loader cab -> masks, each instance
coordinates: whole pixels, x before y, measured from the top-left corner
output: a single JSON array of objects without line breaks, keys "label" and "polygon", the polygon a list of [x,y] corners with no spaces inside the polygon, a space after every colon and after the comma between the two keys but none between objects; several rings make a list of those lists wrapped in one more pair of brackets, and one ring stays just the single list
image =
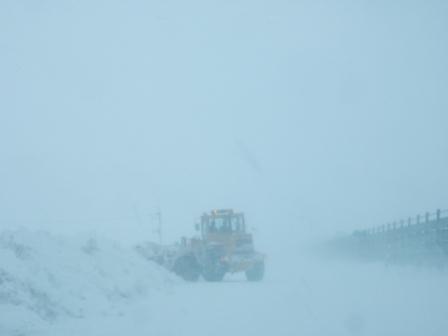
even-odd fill
[{"label": "loader cab", "polygon": [[201,222],[200,227],[201,235],[203,239],[207,239],[211,237],[221,236],[221,237],[237,235],[244,235],[246,231],[245,219],[243,213],[236,213],[232,210],[214,210],[209,213],[205,213],[201,218]]}]

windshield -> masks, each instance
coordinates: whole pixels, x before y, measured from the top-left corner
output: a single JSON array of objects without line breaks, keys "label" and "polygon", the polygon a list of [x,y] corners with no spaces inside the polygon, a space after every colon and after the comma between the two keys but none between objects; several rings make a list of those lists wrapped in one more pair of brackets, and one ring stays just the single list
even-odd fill
[{"label": "windshield", "polygon": [[222,216],[220,217],[211,217],[207,219],[208,221],[206,225],[208,232],[214,233],[218,232],[222,233],[241,232],[245,231],[243,216]]}]

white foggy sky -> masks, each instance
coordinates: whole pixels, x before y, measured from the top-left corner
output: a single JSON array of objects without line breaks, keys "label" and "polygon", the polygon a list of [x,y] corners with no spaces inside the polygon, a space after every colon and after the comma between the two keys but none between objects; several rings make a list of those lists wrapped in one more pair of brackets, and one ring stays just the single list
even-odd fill
[{"label": "white foggy sky", "polygon": [[169,241],[191,232],[195,216],[214,207],[232,207],[246,211],[251,222],[265,237],[276,230],[293,234],[331,235],[342,230],[349,231],[440,207],[448,209],[448,131],[448,3],[442,1],[62,1],[2,1],[0,5],[0,225],[8,227],[21,225],[67,233],[94,230],[129,240],[152,238],[147,215],[160,205]]}]

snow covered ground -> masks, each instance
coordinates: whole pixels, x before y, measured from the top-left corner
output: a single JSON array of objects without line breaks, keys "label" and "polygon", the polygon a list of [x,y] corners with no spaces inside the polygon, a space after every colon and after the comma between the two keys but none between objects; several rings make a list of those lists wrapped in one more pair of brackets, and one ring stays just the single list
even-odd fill
[{"label": "snow covered ground", "polygon": [[97,336],[140,335],[174,336],[181,335],[242,335],[246,336],[293,335],[445,335],[448,328],[448,303],[447,274],[439,270],[391,267],[382,265],[324,261],[310,257],[285,259],[280,255],[273,255],[269,260],[266,279],[260,283],[248,283],[240,276],[227,277],[223,283],[184,283],[157,266],[142,259],[134,251],[100,239],[81,237],[70,239],[52,236],[47,233],[5,232],[0,236],[0,335],[26,336],[87,335]]},{"label": "snow covered ground", "polygon": [[121,247],[115,243],[90,237],[78,237],[69,239],[61,237],[56,237],[44,232],[35,233],[23,230],[0,233],[0,335],[25,335],[37,333],[46,335],[54,328],[65,323],[76,324],[81,321],[98,317],[114,317],[122,314],[122,309],[130,303],[145,299],[150,301],[152,292],[162,293],[179,280],[160,267],[141,258],[134,250]]}]

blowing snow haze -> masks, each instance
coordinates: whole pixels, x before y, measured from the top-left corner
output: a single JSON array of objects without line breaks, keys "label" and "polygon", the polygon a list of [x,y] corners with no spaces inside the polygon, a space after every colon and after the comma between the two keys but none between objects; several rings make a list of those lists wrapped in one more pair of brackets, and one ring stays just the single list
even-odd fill
[{"label": "blowing snow haze", "polygon": [[[60,246],[59,238],[70,241],[66,259],[82,262],[82,272],[89,273],[90,262],[111,271],[107,257],[86,260],[76,253],[84,244],[75,237],[94,236],[109,256],[118,254],[109,239],[127,248],[143,241],[158,241],[156,213],[161,212],[164,245],[194,235],[194,225],[204,211],[232,208],[244,212],[257,248],[268,256],[264,293],[273,293],[269,300],[257,295],[257,284],[218,287],[185,286],[174,275],[162,273],[141,288],[162,286],[164,278],[176,288],[158,314],[168,322],[169,307],[198,296],[211,305],[225,297],[223,307],[232,307],[232,299],[248,298],[248,309],[256,308],[262,317],[282,308],[299,313],[272,314],[265,334],[374,335],[424,335],[438,335],[447,326],[443,318],[424,316],[409,308],[406,314],[422,318],[406,330],[405,314],[395,323],[388,320],[386,309],[375,328],[367,317],[386,303],[391,310],[404,308],[406,295],[434,284],[443,294],[427,293],[412,300],[417,308],[425,296],[428,311],[447,312],[445,284],[447,273],[435,274],[433,270],[395,270],[412,274],[390,274],[378,263],[322,267],[325,262],[303,257],[301,247],[325,243],[328,239],[429,211],[448,208],[448,3],[444,1],[320,1],[174,1],[53,1],[1,0],[0,13],[0,231],[10,232],[0,240],[18,256],[31,256],[24,269],[41,266],[58,278],[59,259],[47,266],[45,256],[52,253],[47,246]],[[373,279],[386,288],[405,286],[389,302],[377,297],[359,298],[366,289],[357,283]],[[184,335],[193,335],[198,310],[185,306],[175,315],[185,324]],[[127,297],[144,295],[118,277],[116,268],[110,277]],[[146,271],[123,268],[140,279],[160,271],[152,264]],[[234,332],[220,322],[213,328],[211,322],[202,332]],[[180,335],[181,330],[145,327],[159,335]],[[329,329],[315,329],[315,320],[328,318]],[[122,265],[140,265],[127,250]],[[133,305],[138,325],[146,319],[141,309]],[[64,303],[50,314],[72,310],[70,303]],[[124,318],[121,331],[126,334],[133,323]],[[242,335],[265,335],[248,326]],[[88,288],[101,298],[104,288]],[[229,309],[224,315],[230,320],[237,318]],[[14,259],[2,259],[5,265],[16,265]],[[5,271],[12,280],[17,267]],[[4,328],[13,334],[22,326]],[[10,310],[0,294],[0,305]],[[43,307],[30,299],[26,305]],[[300,327],[290,321],[305,320]],[[29,251],[40,251],[41,260]],[[329,280],[339,273],[336,283]],[[296,308],[297,301],[308,303]]]}]

